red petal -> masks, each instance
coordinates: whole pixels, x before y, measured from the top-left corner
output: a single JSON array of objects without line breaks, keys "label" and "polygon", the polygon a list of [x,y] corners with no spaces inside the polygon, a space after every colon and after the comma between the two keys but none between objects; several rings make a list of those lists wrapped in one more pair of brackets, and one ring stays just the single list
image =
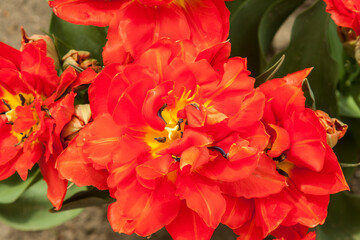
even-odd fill
[{"label": "red petal", "polygon": [[223,183],[221,186],[221,190],[232,196],[243,197],[250,199],[255,197],[257,198],[264,197],[280,192],[286,185],[285,177],[280,175],[276,170],[275,163],[265,155],[262,155],[259,163],[257,169],[255,169],[252,175],[247,178],[231,183]]},{"label": "red petal", "polygon": [[261,227],[265,236],[278,227],[293,208],[292,202],[287,199],[286,192],[283,191],[277,194],[274,194],[264,198],[255,199],[256,219],[256,224]]},{"label": "red petal", "polygon": [[303,194],[293,186],[286,187],[286,192],[289,200],[292,201],[294,208],[288,215],[286,219],[284,220],[283,225],[289,226],[294,225],[298,223],[306,226],[311,228],[324,223],[327,215],[327,209],[329,202],[329,195],[325,195],[319,196]]},{"label": "red petal", "polygon": [[149,90],[153,89],[157,84],[156,80],[153,78],[149,78],[145,79],[140,79],[136,82],[132,83],[122,94],[119,98],[117,102],[112,115],[115,122],[120,125],[144,125],[144,121],[142,117],[142,112],[141,112],[144,102],[146,96]]},{"label": "red petal", "polygon": [[42,175],[48,186],[47,196],[50,201],[57,211],[61,208],[67,189],[67,185],[68,181],[61,178],[58,172],[55,168],[55,160],[51,157],[46,163],[43,158],[38,162],[39,164]]},{"label": "red petal", "polygon": [[208,240],[211,238],[214,228],[208,227],[200,216],[195,212],[188,208],[184,202],[183,202],[177,216],[170,224],[165,227],[169,233],[174,240],[186,240],[190,239],[195,240]]},{"label": "red petal", "polygon": [[16,170],[21,178],[25,181],[27,177],[28,173],[28,169],[29,171],[34,165],[37,162],[41,159],[43,153],[43,149],[40,143],[31,143],[30,147],[21,153],[16,160],[15,167]]},{"label": "red petal", "polygon": [[220,83],[216,90],[209,98],[212,99],[211,105],[214,105],[214,107],[228,116],[232,116],[238,111],[234,112],[234,108],[239,109],[241,106],[245,97],[253,91],[254,83],[254,79],[249,76],[250,72],[246,68],[246,59],[238,58],[231,58],[224,66],[224,74]]},{"label": "red petal", "polygon": [[254,205],[252,200],[250,200],[243,198],[235,198],[230,196],[224,195],[224,196],[226,200],[226,210],[222,218],[221,223],[226,225],[232,229],[236,229],[241,227],[243,225],[248,221],[250,220],[253,215],[254,209]]},{"label": "red petal", "polygon": [[227,62],[229,57],[230,57],[231,46],[230,42],[226,41],[227,42],[222,42],[213,46],[213,47],[205,49],[205,50],[199,53],[196,59],[196,61],[198,61],[202,59],[206,59],[216,71],[222,73],[223,69],[223,65]]},{"label": "red petal", "polygon": [[291,141],[291,146],[287,154],[287,158],[296,165],[301,167],[305,167],[310,169],[314,171],[321,171],[324,165],[326,150],[326,134],[324,129],[320,123],[318,118],[312,110],[306,109],[303,113],[296,115],[292,115],[292,121],[285,124],[285,128],[286,128],[290,135]]},{"label": "red petal", "polygon": [[169,155],[165,155],[157,158],[152,158],[148,161],[136,167],[136,171],[138,175],[142,178],[147,179],[153,179],[158,178],[164,176],[169,172],[170,166],[174,163],[174,159]]},{"label": "red petal", "polygon": [[294,168],[291,172],[291,178],[294,183],[303,193],[317,195],[324,195],[333,194],[345,190],[349,190],[349,186],[347,184],[337,159],[331,148],[328,146],[326,146],[326,155],[325,159],[324,168],[319,172],[315,172],[308,169],[302,168]]},{"label": "red petal", "polygon": [[13,126],[13,130],[18,133],[20,133],[24,132],[28,130],[34,125],[36,124],[36,120],[34,118],[32,107],[31,105],[28,105],[24,106],[17,106],[15,110],[15,113],[16,119],[14,122]]},{"label": "red petal", "polygon": [[0,58],[3,58],[8,60],[12,63],[19,69],[20,69],[21,56],[21,52],[18,50],[2,42],[0,42]]},{"label": "red petal", "polygon": [[226,201],[221,194],[220,190],[217,185],[210,181],[201,178],[195,175],[190,175],[188,176],[178,176],[176,184],[177,188],[176,194],[179,195],[180,199],[185,199],[188,207],[197,213],[203,219],[207,226],[212,228],[216,228],[220,222],[225,210]]},{"label": "red petal", "polygon": [[[57,86],[59,82],[59,78],[55,69],[54,60],[46,55],[46,44],[44,40],[40,40],[36,43],[32,44],[33,43],[26,44],[26,45],[22,53],[21,72],[25,82],[35,90],[38,94],[42,94],[48,97],[55,91]],[[42,45],[39,43],[43,43]]]},{"label": "red petal", "polygon": [[191,32],[191,39],[194,44],[200,49],[205,49],[213,45],[226,40],[228,38],[229,26],[229,18],[230,12],[226,7],[224,1],[204,0],[200,3],[196,2],[186,2],[185,7],[185,12],[187,16],[188,22]]},{"label": "red petal", "polygon": [[161,131],[164,130],[165,124],[164,120],[161,119],[158,115],[158,111],[163,107],[164,103],[163,97],[167,96],[170,91],[172,90],[173,86],[173,82],[171,82],[167,81],[152,89],[147,92],[147,95],[144,101],[144,105],[142,107],[142,115],[144,119],[151,127],[151,128],[156,129]]},{"label": "red petal", "polygon": [[274,139],[272,143],[271,149],[267,152],[267,155],[274,158],[279,156],[286,150],[290,147],[290,137],[288,133],[285,129],[278,126],[277,125],[269,124],[270,129],[270,133]]},{"label": "red petal", "polygon": [[337,25],[345,27],[351,28],[358,34],[356,35],[360,35],[360,15],[359,17],[360,4],[355,0],[345,1],[347,0],[324,0],[327,4],[327,6],[326,11],[331,14],[332,19],[334,20]]},{"label": "red petal", "polygon": [[[108,106],[108,96],[110,87],[112,80],[116,74],[121,73],[124,67],[119,64],[113,64],[106,67],[99,73],[94,81],[90,86],[88,90],[90,104],[93,118],[102,113],[109,113]],[[120,91],[119,95],[122,94]],[[112,111],[109,112],[112,113]]]},{"label": "red petal", "polygon": [[212,140],[210,136],[206,134],[190,129],[186,129],[183,133],[183,138],[173,141],[171,145],[168,148],[161,151],[157,154],[164,154],[169,153],[175,155],[181,155],[182,152],[188,148],[193,146],[202,147],[206,146],[212,143]]},{"label": "red petal", "polygon": [[256,226],[254,217],[249,222],[245,224],[241,227],[237,229],[234,229],[234,233],[236,233],[237,235],[241,235],[236,239],[239,240],[263,240],[266,236],[267,235],[263,235],[262,230],[260,227]]},{"label": "red petal", "polygon": [[105,114],[98,117],[91,123],[81,130],[78,138],[79,144],[84,145],[82,150],[85,157],[89,159],[88,162],[90,161],[99,165],[106,169],[107,164],[111,161],[112,152],[116,150],[119,146],[119,142],[123,134],[122,132],[122,128],[115,124],[111,116]]},{"label": "red petal", "polygon": [[310,232],[308,233],[309,228],[305,226],[299,224],[295,224],[297,225],[287,227],[283,226],[280,226],[270,234],[278,238],[275,240],[284,240],[288,239],[295,240],[315,240],[316,238],[316,233],[314,232]]},{"label": "red petal", "polygon": [[244,99],[239,110],[237,112],[229,121],[229,127],[234,130],[239,131],[247,131],[248,128],[253,125],[257,124],[257,122],[261,119],[263,115],[263,111],[265,103],[265,99],[263,94],[258,90],[256,90],[253,94]]},{"label": "red petal", "polygon": [[205,147],[197,147],[193,146],[189,148],[188,148],[181,154],[180,165],[180,169],[182,170],[185,166],[190,165],[191,167],[191,171],[195,170],[199,167],[205,164],[209,161],[209,152],[207,148]]},{"label": "red petal", "polygon": [[[171,222],[177,216],[180,206],[180,201],[174,194],[174,185],[170,182],[164,180],[152,191],[144,188],[136,182],[123,189],[117,189],[116,196],[117,202],[109,207],[109,215],[108,217],[111,224],[115,231],[121,231],[121,218],[125,218],[129,220],[126,227],[131,229],[131,227],[136,234],[143,236],[147,236],[152,234]],[[117,209],[112,209],[114,205],[118,205]],[[119,218],[120,220],[120,224],[116,223]]]},{"label": "red petal", "polygon": [[105,170],[97,170],[90,164],[86,163],[80,147],[77,147],[76,139],[69,144],[67,148],[63,151],[56,161],[56,167],[62,177],[74,183],[79,186],[93,186],[99,189],[103,190],[108,188],[106,183],[109,173]]},{"label": "red petal", "polygon": [[292,85],[296,87],[301,88],[302,86],[302,84],[306,77],[309,75],[313,68],[307,68],[303,70],[302,70],[289,74],[283,78],[286,82],[288,85]]},{"label": "red petal", "polygon": [[107,26],[118,10],[126,0],[114,0],[110,2],[106,0],[88,0],[84,1],[62,0],[54,0],[49,2],[50,7],[52,7],[55,14],[66,21],[76,24],[102,26]]}]

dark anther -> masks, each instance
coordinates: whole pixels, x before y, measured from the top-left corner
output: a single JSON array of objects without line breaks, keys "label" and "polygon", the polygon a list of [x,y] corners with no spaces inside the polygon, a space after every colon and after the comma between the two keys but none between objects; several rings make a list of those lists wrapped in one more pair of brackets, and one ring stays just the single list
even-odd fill
[{"label": "dark anther", "polygon": [[181,123],[182,123],[185,121],[181,118],[180,118],[177,123],[178,129],[178,131],[181,131]]},{"label": "dark anther", "polygon": [[24,135],[18,143],[14,145],[15,147],[19,146],[22,142],[24,142],[27,137],[28,139],[28,135],[26,135],[28,134]]},{"label": "dark anther", "polygon": [[15,123],[12,121],[7,122],[5,123],[8,124],[13,125]]},{"label": "dark anther", "polygon": [[182,139],[183,137],[183,132],[180,133],[181,137]]},{"label": "dark anther", "polygon": [[185,123],[185,125],[188,125],[188,120],[186,120]]},{"label": "dark anther", "polygon": [[215,150],[217,151],[226,159],[228,159],[228,154],[221,148],[217,146],[212,146],[207,148],[211,150]]},{"label": "dark anther", "polygon": [[177,162],[181,161],[180,160],[180,157],[174,156],[171,157]]},{"label": "dark anther", "polygon": [[159,110],[157,114],[162,120],[166,123],[166,122],[162,116],[162,111],[169,105],[165,104],[159,109]]},{"label": "dark anther", "polygon": [[282,162],[283,161],[287,158],[286,157],[284,154],[282,154],[279,156],[272,159],[275,161]]},{"label": "dark anther", "polygon": [[7,113],[8,112],[1,112],[0,115],[3,115]]},{"label": "dark anther", "polygon": [[289,177],[288,172],[287,174],[284,170],[280,169],[276,168],[278,169],[276,169],[279,174],[286,177]]},{"label": "dark anther", "polygon": [[24,106],[24,105],[26,101],[26,100],[22,94],[20,92],[19,97],[21,101],[21,105]]},{"label": "dark anther", "polygon": [[51,117],[51,113],[50,113],[49,109],[45,108],[47,107],[41,106],[41,109],[43,112],[44,110],[46,114]]},{"label": "dark anther", "polygon": [[4,105],[10,110],[12,109],[10,105],[3,99],[1,99]]},{"label": "dark anther", "polygon": [[197,109],[198,110],[200,110],[199,105],[196,103],[192,103],[189,105],[191,105]]},{"label": "dark anther", "polygon": [[157,137],[153,139],[155,139],[155,140],[161,143],[165,143],[166,141],[166,137]]}]

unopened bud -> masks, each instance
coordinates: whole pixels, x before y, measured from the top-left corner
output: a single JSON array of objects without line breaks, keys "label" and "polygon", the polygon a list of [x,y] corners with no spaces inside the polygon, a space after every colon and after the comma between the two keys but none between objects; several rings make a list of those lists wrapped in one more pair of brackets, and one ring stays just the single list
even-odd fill
[{"label": "unopened bud", "polygon": [[65,143],[67,143],[77,136],[80,130],[85,127],[86,124],[88,124],[91,118],[91,112],[90,105],[88,104],[81,104],[75,106],[75,112],[70,122],[66,124],[61,133],[61,137],[63,138]]},{"label": "unopened bud", "polygon": [[85,70],[86,69],[90,67],[91,68],[96,72],[100,72],[102,68],[99,64],[97,60],[95,59],[90,58],[91,56],[90,52],[86,51],[84,51],[70,50],[67,54],[63,56],[62,61],[63,59],[63,69],[65,69],[70,66],[75,66]]},{"label": "unopened bud", "polygon": [[54,61],[55,69],[58,70],[60,65],[58,56],[53,40],[47,35],[33,35],[29,37],[26,33],[23,27],[21,27],[21,32],[22,38],[20,51],[21,49],[21,52],[24,48],[26,44],[38,41],[39,40],[44,40],[46,44],[46,46],[47,56],[53,59]]},{"label": "unopened bud", "polygon": [[357,36],[357,35],[354,30],[353,30],[350,28],[342,27],[338,27],[338,35],[340,39],[343,44],[345,51],[349,55],[355,59],[360,66],[360,36]]},{"label": "unopened bud", "polygon": [[335,118],[330,118],[328,114],[320,110],[316,110],[315,112],[316,114],[319,118],[320,122],[323,126],[326,131],[327,137],[327,142],[332,149],[337,143],[339,139],[341,139],[345,134],[347,130],[348,126],[339,120]]}]

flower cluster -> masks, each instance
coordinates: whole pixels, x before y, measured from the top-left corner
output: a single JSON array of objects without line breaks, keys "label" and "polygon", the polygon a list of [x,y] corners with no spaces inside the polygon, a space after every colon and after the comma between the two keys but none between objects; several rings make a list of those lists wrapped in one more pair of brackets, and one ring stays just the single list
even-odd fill
[{"label": "flower cluster", "polygon": [[[0,181],[17,172],[24,181],[30,168],[37,162],[49,187],[48,197],[56,209],[60,208],[65,195],[68,180],[79,186],[93,186],[101,190],[107,190],[116,201],[108,207],[108,219],[115,232],[148,236],[164,227],[174,239],[210,239],[214,230],[221,223],[229,227],[242,239],[263,239],[270,235],[278,239],[314,239],[316,233],[308,230],[325,222],[330,194],[349,189],[332,148],[345,133],[347,126],[323,113],[306,107],[302,83],[312,70],[305,69],[280,78],[269,80],[255,89],[255,79],[250,76],[246,59],[238,57],[230,58],[230,44],[227,40],[229,29],[229,13],[223,0],[100,0],[56,0],[48,2],[56,15],[72,23],[99,26],[109,26],[106,45],[103,52],[105,68],[95,66],[97,73],[90,68],[80,73],[74,70],[95,63],[73,66],[77,59],[83,60],[84,53],[73,51],[67,55],[70,59],[67,69],[58,78],[53,61],[45,51],[53,48],[42,39],[24,41],[22,52],[0,43],[0,90],[1,100]],[[75,91],[82,84],[90,84],[88,91],[89,105],[74,105]]]}]

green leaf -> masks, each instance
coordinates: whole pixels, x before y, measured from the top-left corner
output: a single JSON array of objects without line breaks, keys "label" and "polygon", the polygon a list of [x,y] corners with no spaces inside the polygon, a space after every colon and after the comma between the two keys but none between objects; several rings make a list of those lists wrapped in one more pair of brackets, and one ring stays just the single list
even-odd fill
[{"label": "green leaf", "polygon": [[289,16],[291,14],[302,4],[303,4],[305,0],[277,0],[268,8],[262,17],[259,25],[258,34],[262,66],[265,64],[267,55],[268,55],[271,47],[272,41],[275,35],[281,26],[284,22]]},{"label": "green leaf", "polygon": [[40,172],[38,168],[34,168],[33,170],[29,172],[28,177],[26,181],[24,181],[17,175],[19,174],[15,174],[9,178],[0,182],[0,204],[4,204],[11,203],[17,200],[29,186],[38,180],[39,180],[39,174]]},{"label": "green leaf", "polygon": [[343,169],[343,172],[346,178],[346,179],[350,179],[353,175],[355,172],[356,168],[346,167],[346,164],[353,164],[357,163],[360,155],[359,149],[356,142],[355,136],[353,131],[352,125],[348,125],[350,126],[347,132],[343,138],[339,140],[335,147],[334,146],[334,151],[337,157],[339,162],[342,163],[341,165]]},{"label": "green leaf", "polygon": [[337,91],[338,96],[339,112],[341,116],[357,118],[360,118],[360,109],[355,100],[353,96],[349,94],[343,95],[342,93],[338,92]]},{"label": "green leaf", "polygon": [[255,87],[257,87],[260,85],[273,77],[281,66],[285,58],[285,55],[282,55],[280,59],[272,66],[269,68],[264,72],[260,75],[255,78],[256,79],[255,83]]},{"label": "green leaf", "polygon": [[[31,186],[27,191],[22,194],[22,196],[13,203],[7,204],[0,204],[0,220],[14,228],[21,230],[41,230],[57,226],[73,218],[82,212],[82,209],[68,211],[55,214],[51,213],[48,211],[52,206],[46,196],[47,192],[47,186],[45,181],[39,181]],[[70,188],[67,195],[71,195],[78,191],[85,189],[83,188]]]},{"label": "green leaf", "polygon": [[309,82],[307,78],[303,81],[302,85],[302,89],[306,98],[306,106],[308,106],[313,109],[316,109],[316,105],[315,98],[314,94],[312,90]]},{"label": "green leaf", "polygon": [[[291,41],[289,46],[285,51],[279,54],[285,54],[286,58],[282,66],[275,76],[282,77],[288,74],[305,68],[314,67],[314,68],[308,78],[313,90],[316,100],[316,104],[318,108],[324,110],[332,116],[337,116],[337,103],[335,91],[337,82],[337,65],[331,56],[328,48],[328,33],[329,15],[325,10],[325,3],[318,0],[308,9],[296,18],[292,31]],[[280,55],[274,57],[271,62],[275,62]]]},{"label": "green leaf", "polygon": [[74,209],[88,207],[93,206],[97,206],[101,205],[108,204],[115,202],[115,199],[111,198],[108,191],[102,191],[95,188],[92,188],[94,189],[79,192],[75,194],[64,202],[62,208],[58,211],[54,210],[54,208],[53,208],[49,211],[54,212],[59,212],[66,211]]},{"label": "green leaf", "polygon": [[334,20],[330,19],[328,31],[328,35],[329,51],[333,59],[336,61],[337,65],[338,75],[338,79],[342,79],[344,77],[345,73],[345,66],[344,68],[345,63],[344,58],[344,49],[337,32],[337,25],[332,21]]},{"label": "green leaf", "polygon": [[230,41],[232,45],[232,56],[237,56],[246,57],[248,60],[248,67],[254,75],[259,75],[260,69],[260,53],[258,39],[258,27],[262,17],[267,9],[276,0],[246,0],[242,1],[233,1],[228,4],[229,8],[231,12],[230,19],[230,31],[229,35]]},{"label": "green leaf", "polygon": [[49,30],[51,35],[54,35],[55,39],[55,43],[57,48],[59,52],[60,58],[65,55],[70,49],[90,51],[91,57],[97,59],[102,65],[102,51],[106,41],[107,32],[107,28],[96,27],[94,26],[74,25],[59,18],[53,14],[52,17]]},{"label": "green leaf", "polygon": [[317,228],[317,240],[360,240],[360,200],[360,196],[348,193],[349,192],[343,192],[338,194],[331,196],[328,212],[328,216],[326,220],[324,225]]}]

